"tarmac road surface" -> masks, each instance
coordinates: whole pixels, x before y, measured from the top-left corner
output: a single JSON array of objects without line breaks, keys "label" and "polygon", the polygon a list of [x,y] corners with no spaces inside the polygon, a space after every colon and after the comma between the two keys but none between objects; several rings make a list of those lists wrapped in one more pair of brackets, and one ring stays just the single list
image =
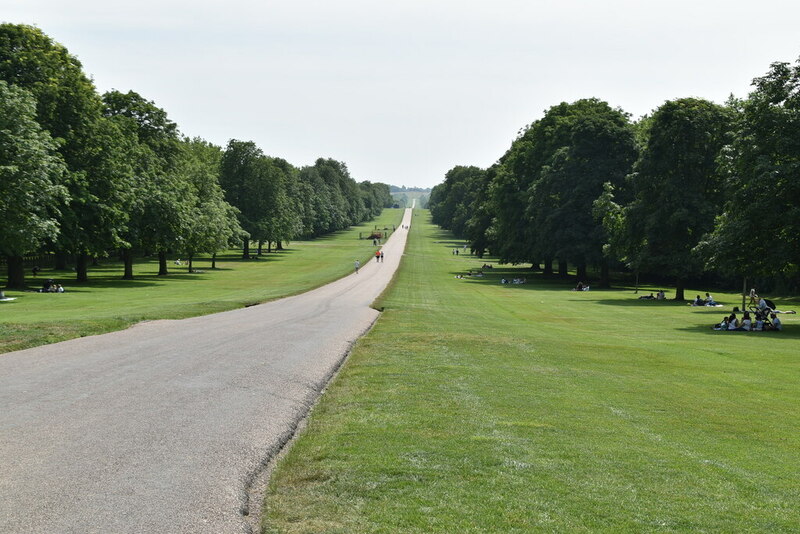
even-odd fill
[{"label": "tarmac road surface", "polygon": [[[399,263],[408,232],[399,227],[384,246],[385,263],[366,262],[357,273],[308,293],[244,309],[177,321],[154,321],[140,324],[126,330],[0,355],[0,533],[249,533],[251,528],[243,514],[248,505],[247,488],[253,478],[285,442],[308,411],[357,338],[369,329],[379,314],[369,306],[389,282]],[[411,224],[411,209],[405,211],[402,225]]]}]

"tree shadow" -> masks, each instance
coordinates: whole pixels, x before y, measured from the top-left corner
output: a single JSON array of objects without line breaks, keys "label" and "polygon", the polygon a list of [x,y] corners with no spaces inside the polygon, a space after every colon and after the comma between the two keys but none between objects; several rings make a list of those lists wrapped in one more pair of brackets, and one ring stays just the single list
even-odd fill
[{"label": "tree shadow", "polygon": [[708,335],[723,336],[730,336],[735,335],[751,337],[752,336],[765,336],[793,342],[800,339],[800,325],[784,325],[781,331],[744,332],[740,331],[718,331],[713,329],[711,324],[704,324],[702,325],[677,327],[676,330],[689,333],[700,333]]},{"label": "tree shadow", "polygon": [[[689,309],[699,310],[701,308],[692,308],[688,306],[686,301],[677,301],[673,299],[658,300],[656,299],[641,299],[638,297],[632,297],[628,299],[610,299],[600,298],[592,301],[602,305],[633,307],[683,307]],[[718,313],[725,313],[725,308],[708,308],[708,310],[712,310]]]}]

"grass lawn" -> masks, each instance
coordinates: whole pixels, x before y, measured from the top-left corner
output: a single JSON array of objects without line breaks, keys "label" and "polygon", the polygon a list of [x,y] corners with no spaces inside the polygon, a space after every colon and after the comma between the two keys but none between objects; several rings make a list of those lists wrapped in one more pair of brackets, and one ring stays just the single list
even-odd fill
[{"label": "grass lawn", "polygon": [[[784,316],[784,333],[714,332],[709,327],[741,300],[736,295],[713,292],[726,308],[693,308],[671,301],[638,301],[631,288],[571,293],[569,284],[532,276],[521,269],[495,268],[485,279],[454,279],[456,274],[481,265],[483,260],[450,254],[459,243],[427,222],[427,212],[417,211],[400,274],[380,303],[386,311],[369,335],[362,340],[312,414],[307,428],[274,471],[266,500],[264,532],[305,533],[600,532],[798,532],[800,526],[800,316]],[[526,285],[499,285],[500,277],[527,276]],[[800,307],[799,302],[775,298],[785,308]]]},{"label": "grass lawn", "polygon": [[[133,281],[122,280],[122,263],[114,261],[105,261],[98,267],[89,268],[89,282],[82,284],[74,282],[74,272],[43,270],[35,279],[27,272],[29,285],[34,286],[51,277],[66,287],[65,294],[45,294],[6,290],[6,296],[18,298],[12,302],[0,302],[0,352],[6,352],[71,338],[122,329],[142,320],[183,318],[231,309],[299,293],[327,283],[352,272],[354,259],[367,260],[375,252],[371,240],[358,240],[359,231],[365,232],[377,225],[381,228],[399,224],[403,212],[399,209],[385,209],[380,217],[375,220],[338,233],[308,241],[291,242],[284,251],[264,255],[258,260],[241,260],[241,251],[231,251],[217,257],[217,269],[211,271],[208,256],[195,261],[193,267],[203,273],[188,273],[188,267],[169,264],[170,275],[159,277],[157,259],[136,261]],[[5,286],[5,279],[0,277],[0,287]]]}]

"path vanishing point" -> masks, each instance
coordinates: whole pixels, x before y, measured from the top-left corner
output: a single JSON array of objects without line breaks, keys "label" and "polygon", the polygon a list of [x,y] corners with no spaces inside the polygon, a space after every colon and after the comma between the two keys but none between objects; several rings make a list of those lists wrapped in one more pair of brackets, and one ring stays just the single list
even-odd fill
[{"label": "path vanishing point", "polygon": [[[344,359],[354,342],[371,327],[379,314],[369,306],[389,283],[399,264],[408,233],[400,227],[384,245],[385,263],[368,262],[359,272],[307,293],[256,306],[184,320],[152,321],[121,331],[0,355],[0,533],[245,533],[253,531],[259,518],[249,518],[250,502],[263,496],[248,497],[249,487],[292,434]],[[411,209],[406,209],[401,225],[411,225]]]}]

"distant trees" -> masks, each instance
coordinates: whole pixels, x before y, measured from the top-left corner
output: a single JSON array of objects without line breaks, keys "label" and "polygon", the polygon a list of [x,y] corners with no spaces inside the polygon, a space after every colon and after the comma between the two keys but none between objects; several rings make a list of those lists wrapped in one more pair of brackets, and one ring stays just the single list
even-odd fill
[{"label": "distant trees", "polygon": [[568,264],[574,265],[578,279],[586,280],[588,265],[599,267],[601,284],[607,281],[608,263],[620,262],[635,271],[675,279],[677,300],[684,300],[684,281],[715,269],[724,275],[797,277],[800,267],[800,127],[800,64],[775,63],[766,75],[754,81],[755,89],[747,99],[722,106],[694,97],[667,101],[652,114],[631,125],[625,113],[593,98],[551,107],[542,118],[525,128],[497,164],[486,170],[456,166],[431,193],[430,205],[433,221],[470,241],[478,254],[487,249],[508,263],[530,262],[536,267],[543,262],[545,272],[551,272],[553,260],[558,260],[559,272],[565,276]]},{"label": "distant trees", "polygon": [[244,256],[249,256],[250,240],[258,242],[258,254],[266,242],[268,251],[296,237],[312,237],[370,219],[392,203],[388,185],[352,180],[343,162],[319,159],[314,166],[298,169],[282,159],[265,156],[254,143],[232,140],[225,150],[199,139],[185,139],[163,109],[135,92],[110,91],[100,97],[77,59],[36,27],[0,23],[0,216],[0,253],[7,259],[10,286],[24,287],[23,255],[43,250],[56,252],[63,268],[67,255],[74,257],[77,280],[87,280],[88,259],[119,251],[124,263],[124,278],[132,279],[134,253],[158,254],[160,275],[168,274],[166,255],[171,251],[187,255],[190,265],[197,253],[213,253],[243,243]]}]

